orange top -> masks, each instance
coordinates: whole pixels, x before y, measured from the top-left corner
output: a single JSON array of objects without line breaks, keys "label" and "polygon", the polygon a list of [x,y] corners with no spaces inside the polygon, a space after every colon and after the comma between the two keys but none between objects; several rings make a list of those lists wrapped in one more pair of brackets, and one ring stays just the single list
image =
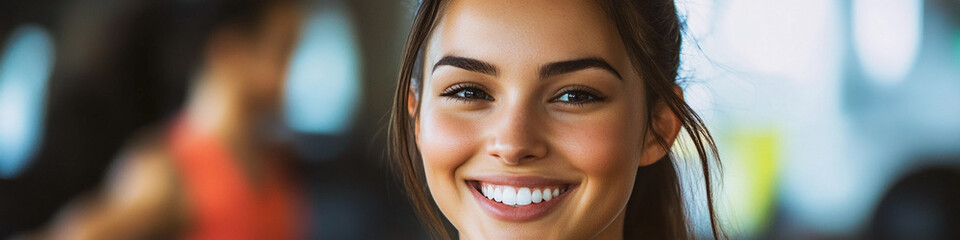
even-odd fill
[{"label": "orange top", "polygon": [[283,174],[277,161],[264,161],[263,182],[258,188],[254,186],[238,165],[238,161],[231,153],[226,145],[211,136],[204,136],[191,129],[185,118],[181,118],[173,127],[169,140],[173,156],[181,176],[192,224],[187,232],[186,239],[218,240],[223,239],[302,239],[296,209],[297,203],[293,187]]}]

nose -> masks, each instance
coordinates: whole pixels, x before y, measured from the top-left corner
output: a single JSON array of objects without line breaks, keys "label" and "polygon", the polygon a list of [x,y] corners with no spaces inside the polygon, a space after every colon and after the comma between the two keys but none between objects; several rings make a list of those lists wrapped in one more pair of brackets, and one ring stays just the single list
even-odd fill
[{"label": "nose", "polygon": [[536,113],[528,109],[518,107],[508,111],[503,111],[490,121],[490,129],[491,137],[488,139],[486,148],[488,155],[508,165],[519,165],[526,162],[533,161],[544,158],[547,154],[548,149],[547,144],[544,138],[543,129],[544,123],[542,123]]}]

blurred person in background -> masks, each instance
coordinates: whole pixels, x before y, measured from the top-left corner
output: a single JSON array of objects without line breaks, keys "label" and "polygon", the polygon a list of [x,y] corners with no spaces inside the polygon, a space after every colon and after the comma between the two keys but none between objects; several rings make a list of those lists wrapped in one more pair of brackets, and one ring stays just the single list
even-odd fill
[{"label": "blurred person in background", "polygon": [[146,130],[132,141],[112,166],[102,190],[69,204],[46,230],[25,237],[64,239],[132,239],[155,238],[224,239],[297,239],[302,233],[297,189],[284,164],[285,156],[284,146],[273,140],[272,133],[277,129],[280,98],[290,52],[298,36],[301,14],[295,1],[225,0],[157,4],[165,10],[160,15],[172,24],[158,27],[172,41],[161,43],[158,47],[174,56],[197,54],[195,63],[190,57],[172,59],[168,56],[158,57],[174,71],[187,69],[193,76],[185,106],[168,124],[152,130]]}]

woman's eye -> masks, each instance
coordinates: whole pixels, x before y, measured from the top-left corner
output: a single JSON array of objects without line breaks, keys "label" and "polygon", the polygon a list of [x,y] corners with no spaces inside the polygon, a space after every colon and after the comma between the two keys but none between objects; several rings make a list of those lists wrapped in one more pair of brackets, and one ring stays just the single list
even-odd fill
[{"label": "woman's eye", "polygon": [[469,100],[493,100],[492,96],[491,96],[484,91],[478,88],[474,87],[463,87],[465,88],[454,89],[450,90],[440,96],[450,97]]},{"label": "woman's eye", "polygon": [[560,95],[553,99],[554,102],[561,102],[566,103],[581,104],[593,102],[597,101],[602,100],[600,97],[592,93],[580,90],[573,90],[571,91],[567,91],[560,94]]}]

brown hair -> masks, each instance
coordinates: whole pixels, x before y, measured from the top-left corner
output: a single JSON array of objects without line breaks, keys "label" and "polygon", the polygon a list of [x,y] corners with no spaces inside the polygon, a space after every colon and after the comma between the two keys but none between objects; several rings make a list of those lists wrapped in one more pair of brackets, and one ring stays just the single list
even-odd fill
[{"label": "brown hair", "polygon": [[[682,24],[673,0],[602,0],[601,4],[608,16],[615,24],[635,71],[644,81],[647,109],[667,107],[677,116],[696,150],[703,176],[712,234],[716,240],[726,238],[716,215],[713,198],[711,167],[719,169],[719,158],[714,141],[702,120],[673,89],[677,84],[682,38]],[[415,209],[428,227],[432,236],[438,239],[446,239],[450,237],[444,225],[445,221],[427,188],[420,154],[415,144],[414,121],[419,115],[419,102],[413,117],[407,110],[409,93],[413,92],[419,100],[422,80],[423,49],[438,21],[446,1],[438,0],[422,0],[415,16],[412,28],[405,45],[391,117],[389,131],[391,136],[392,166],[398,173]],[[639,168],[633,189],[625,211],[624,238],[683,239],[690,238],[692,229],[687,218],[676,160],[670,153],[654,164]],[[658,143],[666,149],[671,148],[663,137],[654,131]],[[645,131],[652,130],[652,111],[648,111]],[[711,159],[717,160],[711,165]]]}]

